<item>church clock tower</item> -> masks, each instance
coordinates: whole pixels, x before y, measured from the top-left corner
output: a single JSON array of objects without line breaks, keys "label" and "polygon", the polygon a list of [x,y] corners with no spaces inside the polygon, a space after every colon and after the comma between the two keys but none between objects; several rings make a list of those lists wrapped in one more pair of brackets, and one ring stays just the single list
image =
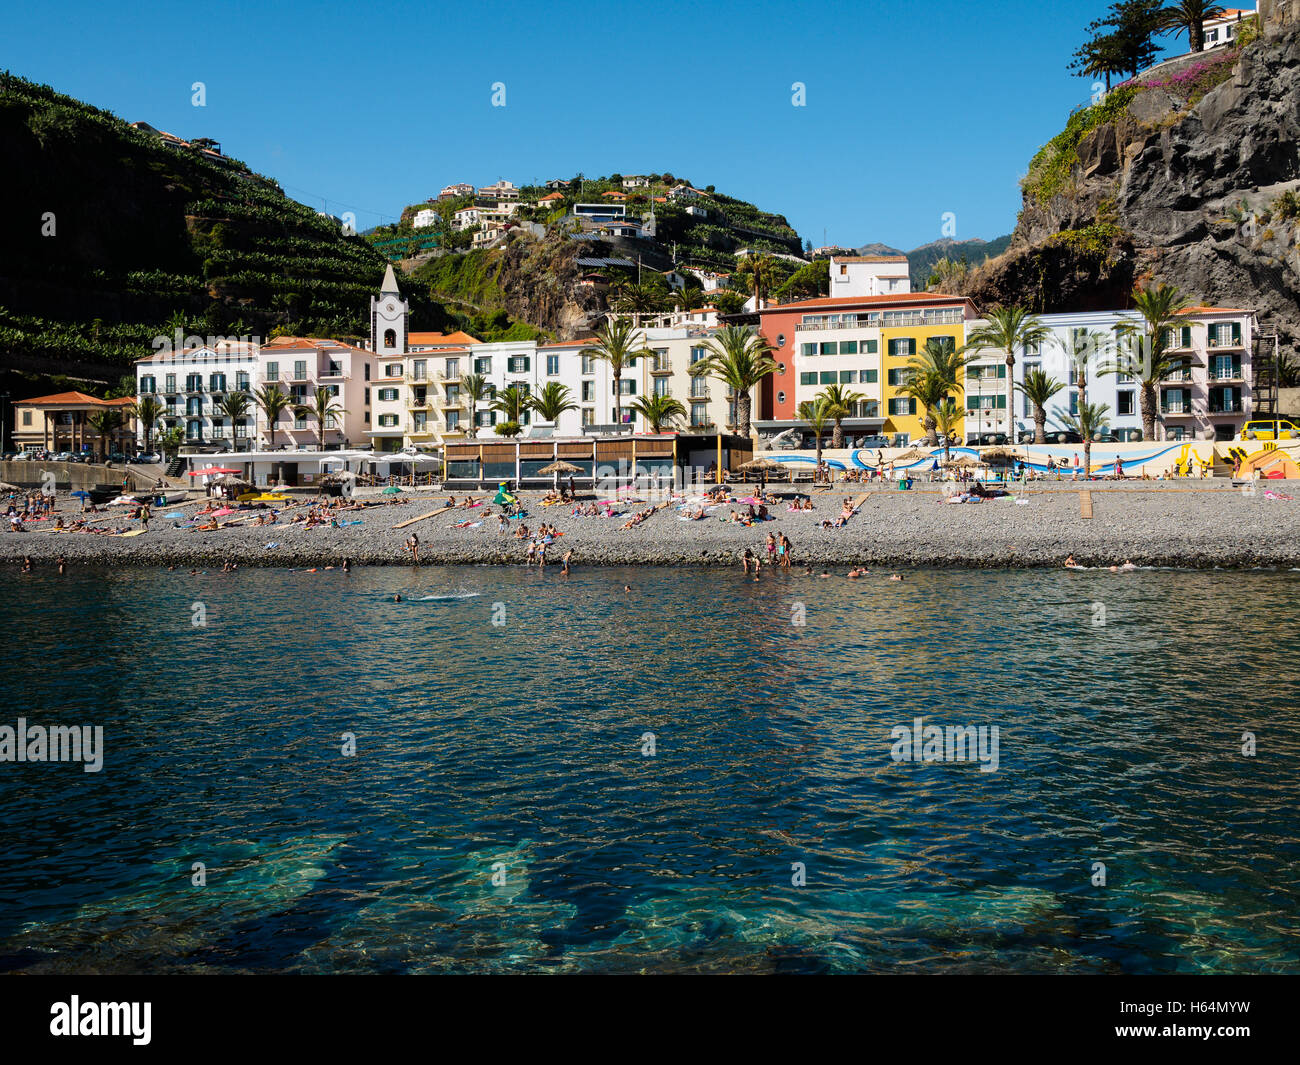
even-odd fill
[{"label": "church clock tower", "polygon": [[382,355],[403,355],[407,350],[409,305],[401,296],[391,264],[387,266],[378,297],[371,297],[371,325],[370,342],[371,350]]}]

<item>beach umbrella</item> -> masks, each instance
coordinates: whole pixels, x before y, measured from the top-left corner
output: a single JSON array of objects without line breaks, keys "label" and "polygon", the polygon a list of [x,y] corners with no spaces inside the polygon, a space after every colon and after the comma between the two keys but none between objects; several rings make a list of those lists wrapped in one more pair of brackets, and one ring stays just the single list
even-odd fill
[{"label": "beach umbrella", "polygon": [[984,462],[967,455],[965,455],[947,462],[942,465],[946,468],[968,468],[979,467],[988,465]]},{"label": "beach umbrella", "polygon": [[83,490],[78,490],[70,493],[71,496],[86,499],[90,498],[90,493]]},{"label": "beach umbrella", "polygon": [[580,467],[563,460],[559,460],[542,468],[538,471],[539,475],[554,474],[554,486],[557,492],[559,488],[559,478],[561,473],[582,473],[583,471]]},{"label": "beach umbrella", "polygon": [[1021,459],[1019,453],[1008,448],[998,447],[981,452],[981,457],[986,463],[1009,464]]},{"label": "beach umbrella", "polygon": [[887,461],[908,463],[915,462],[931,456],[915,448],[912,448],[893,458]]},{"label": "beach umbrella", "polygon": [[239,469],[212,466],[201,470],[194,471],[190,471],[189,476],[193,477],[202,476],[213,476],[227,474],[235,474],[243,472]]},{"label": "beach umbrella", "polygon": [[390,485],[389,487],[385,488],[381,494],[388,495],[402,494],[403,490],[398,486],[394,485]]}]

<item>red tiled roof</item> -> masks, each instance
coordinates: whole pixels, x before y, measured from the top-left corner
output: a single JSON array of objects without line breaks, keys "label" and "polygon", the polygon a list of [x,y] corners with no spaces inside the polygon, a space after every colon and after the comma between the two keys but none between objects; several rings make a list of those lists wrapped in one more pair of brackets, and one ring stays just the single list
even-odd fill
[{"label": "red tiled roof", "polygon": [[891,304],[940,303],[971,303],[970,297],[945,295],[932,293],[901,293],[884,295],[855,297],[822,297],[762,308],[760,314],[788,312],[793,310],[847,308],[862,306],[886,306]]},{"label": "red tiled roof", "polygon": [[1198,305],[1186,308],[1178,313],[1181,315],[1191,315],[1216,313],[1247,314],[1252,313],[1247,309],[1205,306]]},{"label": "red tiled roof", "polygon": [[408,345],[412,343],[425,344],[479,344],[483,342],[460,329],[446,334],[434,331],[430,332],[410,332],[407,337]]},{"label": "red tiled roof", "polygon": [[33,405],[56,406],[89,405],[104,407],[126,407],[135,401],[129,397],[109,400],[89,395],[82,392],[73,390],[65,392],[27,399],[15,402],[15,406]]}]

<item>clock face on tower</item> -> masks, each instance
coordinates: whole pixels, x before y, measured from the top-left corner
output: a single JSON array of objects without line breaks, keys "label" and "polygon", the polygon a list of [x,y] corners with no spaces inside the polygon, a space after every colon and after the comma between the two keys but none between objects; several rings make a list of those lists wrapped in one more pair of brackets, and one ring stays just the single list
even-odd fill
[{"label": "clock face on tower", "polygon": [[390,301],[386,306],[386,311],[391,314],[394,310],[394,304]]}]

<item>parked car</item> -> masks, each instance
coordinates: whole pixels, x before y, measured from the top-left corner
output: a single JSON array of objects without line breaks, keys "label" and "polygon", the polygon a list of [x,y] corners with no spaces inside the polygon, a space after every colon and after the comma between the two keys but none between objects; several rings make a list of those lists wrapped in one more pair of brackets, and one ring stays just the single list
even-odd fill
[{"label": "parked car", "polygon": [[1007,445],[1008,441],[1008,437],[1006,433],[996,432],[984,432],[986,433],[969,434],[967,440],[967,446]]},{"label": "parked car", "polygon": [[873,448],[877,449],[889,447],[890,443],[886,437],[879,435],[872,435],[861,438],[856,446],[860,448]]},{"label": "parked car", "polygon": [[1045,434],[1045,442],[1051,444],[1082,444],[1082,438],[1079,434],[1071,431],[1053,431]]},{"label": "parked car", "polygon": [[1246,441],[1271,441],[1281,439],[1295,439],[1300,438],[1300,430],[1290,420],[1280,419],[1252,420],[1243,425],[1240,435],[1240,439]]}]

